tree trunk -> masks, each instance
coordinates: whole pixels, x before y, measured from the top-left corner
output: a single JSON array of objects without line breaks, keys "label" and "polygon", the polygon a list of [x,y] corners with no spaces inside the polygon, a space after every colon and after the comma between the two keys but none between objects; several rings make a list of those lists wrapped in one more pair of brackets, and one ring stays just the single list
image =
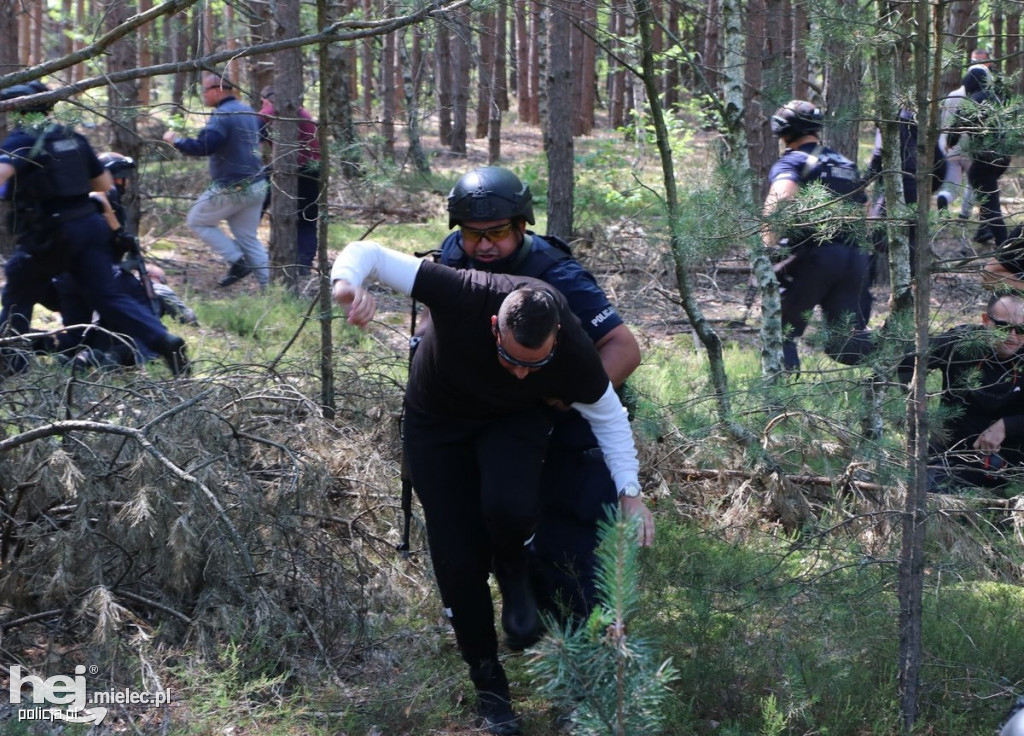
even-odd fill
[{"label": "tree trunk", "polygon": [[[137,117],[139,112],[138,79],[108,85],[108,119],[111,124],[109,145],[112,150],[139,161],[143,143],[137,133]],[[127,34],[112,44],[107,57],[108,72],[115,73],[133,69],[137,67],[137,34]],[[124,0],[110,0],[104,5],[108,29],[113,29],[128,19],[136,10]],[[137,232],[140,215],[140,204],[136,187],[130,187],[123,201],[128,222],[122,223],[130,232]]]},{"label": "tree trunk", "polygon": [[[862,117],[860,89],[862,84],[863,70],[859,55],[852,52],[846,37],[840,34],[831,34],[826,44],[825,82],[824,97],[828,120],[824,142],[853,160],[857,160],[860,121]],[[851,0],[836,0],[837,12],[841,13],[852,4]]]},{"label": "tree trunk", "polygon": [[465,8],[461,8],[452,15],[453,28],[454,32],[451,41],[451,52],[453,81],[452,85],[453,95],[453,116],[450,149],[453,153],[465,154],[467,149],[468,103],[470,88],[471,51],[469,44],[470,26],[468,12]]},{"label": "tree trunk", "polygon": [[[271,275],[274,280],[282,279],[288,288],[295,290],[299,277],[297,243],[296,239],[298,216],[298,125],[303,86],[302,69],[302,52],[300,48],[280,50],[275,54],[274,75],[274,95],[275,119],[273,123],[273,189],[271,216],[272,228],[269,247]],[[299,5],[295,3],[276,3],[274,7],[274,39],[280,41],[297,37],[300,33]]]},{"label": "tree trunk", "polygon": [[1003,73],[1006,78],[1015,80],[1014,93],[1019,95],[1024,89],[1021,79],[1021,48],[1020,44],[1021,26],[1020,22],[1021,12],[1018,5],[1007,9],[1006,26],[1006,42],[1005,53],[1006,59],[1003,65]]},{"label": "tree trunk", "polygon": [[[361,49],[362,64],[361,69],[362,73],[363,117],[367,120],[373,120],[374,80],[374,49],[375,37],[369,37],[362,42]],[[366,19],[375,17],[374,13],[373,0],[362,0],[362,6]]]},{"label": "tree trunk", "polygon": [[531,97],[534,93],[531,83],[530,49],[531,45],[530,36],[527,31],[528,9],[528,3],[520,2],[513,5],[515,17],[516,63],[516,84],[517,110],[519,121],[525,123],[530,123]]},{"label": "tree trunk", "polygon": [[[383,142],[383,152],[386,159],[390,161],[395,161],[395,124],[397,95],[396,78],[398,74],[397,61],[397,34],[393,32],[383,36],[380,69],[380,88],[382,109],[381,122],[381,130]],[[385,18],[394,15],[389,2],[380,12]]]},{"label": "tree trunk", "polygon": [[[333,313],[329,275],[323,264],[329,263],[328,248],[328,216],[320,216],[318,223],[318,248],[317,261],[321,266],[319,274],[318,305],[320,314],[326,317],[319,320],[320,328],[320,369],[321,407],[328,421],[334,418],[336,410],[334,370],[333,321],[329,316]],[[321,82],[319,93],[319,110],[324,111],[330,109],[333,88],[327,84],[336,57],[331,51],[340,44],[324,44],[318,47],[318,63]],[[322,212],[326,212],[332,170],[327,126],[324,119],[318,129],[319,145],[322,156],[320,174],[320,199]],[[324,28],[337,19],[336,10],[346,11],[345,3],[339,3],[332,0],[317,0],[317,22],[319,27]],[[348,88],[347,69],[340,69],[335,72],[346,79],[344,86]],[[351,98],[346,96],[345,109],[351,110]],[[339,55],[345,56],[345,50]]]},{"label": "tree trunk", "polygon": [[[407,125],[406,125],[409,147],[409,156],[413,161],[418,173],[426,175],[430,173],[430,168],[428,160],[423,150],[420,133],[420,122],[418,97],[419,93],[417,81],[418,77],[418,71],[415,64],[411,63],[406,45],[406,40],[404,32],[397,40],[398,52],[400,56],[400,65],[403,75],[403,88],[405,103]],[[411,33],[416,33],[415,26]]]},{"label": "tree trunk", "polygon": [[544,144],[548,165],[548,217],[547,232],[568,239],[573,235],[574,148],[573,131],[574,111],[572,105],[572,67],[569,55],[569,44],[565,42],[570,32],[569,8],[572,0],[553,0],[549,5],[547,91],[547,115],[544,127]]},{"label": "tree trunk", "polygon": [[625,13],[627,0],[613,0],[609,23],[609,29],[612,40],[608,63],[609,67],[609,85],[608,89],[609,125],[614,131],[624,127],[626,123],[626,69],[618,57],[624,52],[623,40],[625,35],[626,19]]},{"label": "tree trunk", "polygon": [[580,107],[577,113],[577,134],[588,135],[593,131],[595,120],[595,91],[596,79],[595,75],[596,61],[597,10],[595,5],[588,3],[584,3],[581,8],[582,14],[581,20],[582,26],[580,55],[582,60],[579,65],[581,85]]},{"label": "tree trunk", "polygon": [[721,341],[704,316],[690,283],[689,268],[681,243],[679,205],[673,156],[661,103],[659,76],[652,47],[651,27],[656,19],[649,0],[634,0],[640,43],[641,72],[659,151],[665,195],[666,213],[670,231],[670,244],[680,296],[685,311],[708,355],[712,382],[714,388],[719,416],[725,423],[730,424],[731,411],[728,386]]},{"label": "tree trunk", "polygon": [[[138,64],[142,67],[147,67],[153,63],[153,55],[152,50],[154,45],[153,38],[154,25],[148,24],[137,31]],[[138,83],[138,100],[141,108],[148,108],[151,104],[152,77],[142,77]],[[153,5],[152,0],[139,0],[139,12],[144,13],[150,10]]]},{"label": "tree trunk", "polygon": [[546,84],[542,84],[541,80],[546,76],[542,68],[546,63],[546,48],[547,38],[545,22],[545,18],[540,0],[530,0],[530,61],[529,66],[531,99],[528,122],[535,125],[540,125],[542,118],[541,108],[546,92]]},{"label": "tree trunk", "polygon": [[[320,68],[321,84],[325,89],[326,106],[321,106],[322,116],[321,126],[338,144],[336,155],[340,155],[341,174],[348,180],[359,176],[362,158],[361,145],[356,132],[353,109],[355,103],[352,84],[355,71],[356,50],[353,44],[326,44],[325,54],[329,64]],[[354,0],[326,0],[325,11],[333,22],[346,16],[353,8]],[[321,148],[323,161],[327,159],[326,152],[332,149],[325,146]]]},{"label": "tree trunk", "polygon": [[718,92],[720,83],[720,63],[719,30],[720,26],[719,9],[719,0],[707,0],[707,12],[704,27],[705,27],[703,69],[707,85],[707,91],[713,95]]},{"label": "tree trunk", "polygon": [[509,92],[508,51],[508,3],[503,0],[497,4],[496,13],[497,17],[496,21],[495,56],[494,75],[497,94],[497,103],[501,112],[507,112],[510,108]]},{"label": "tree trunk", "polygon": [[496,31],[495,27],[496,17],[495,13],[488,11],[480,13],[479,26],[479,49],[477,69],[477,93],[475,139],[487,137],[490,117],[490,107],[493,97],[492,90],[494,70],[495,47]]},{"label": "tree trunk", "polygon": [[451,32],[445,19],[440,18],[435,22],[437,33],[435,47],[435,80],[438,108],[437,112],[438,116],[439,141],[442,146],[450,147],[452,142],[452,113],[453,93],[452,88],[453,80],[451,46]]}]

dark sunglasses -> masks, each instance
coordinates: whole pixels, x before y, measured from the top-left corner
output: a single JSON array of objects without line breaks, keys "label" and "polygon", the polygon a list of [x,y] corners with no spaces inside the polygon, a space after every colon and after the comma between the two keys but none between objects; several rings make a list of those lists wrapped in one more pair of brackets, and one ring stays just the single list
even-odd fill
[{"label": "dark sunglasses", "polygon": [[500,336],[495,330],[496,344],[497,352],[500,358],[514,366],[529,368],[533,369],[542,367],[548,364],[555,358],[557,350],[557,342],[553,345],[551,350],[547,356],[537,361],[524,361],[513,357],[502,346],[500,340]]},{"label": "dark sunglasses", "polygon": [[998,319],[989,314],[988,316],[993,325],[997,328],[1011,330],[1015,332],[1019,335],[1024,335],[1024,324],[1012,323],[1008,321]]},{"label": "dark sunglasses", "polygon": [[480,242],[483,238],[487,238],[491,243],[506,237],[512,232],[515,227],[514,221],[509,223],[484,229],[479,229],[462,226],[460,228],[463,240],[467,244],[474,245]]}]

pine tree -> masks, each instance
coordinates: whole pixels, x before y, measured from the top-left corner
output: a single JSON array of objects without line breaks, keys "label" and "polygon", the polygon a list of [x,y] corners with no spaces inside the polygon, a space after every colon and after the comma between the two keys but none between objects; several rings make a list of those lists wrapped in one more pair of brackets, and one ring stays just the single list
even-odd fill
[{"label": "pine tree", "polygon": [[600,601],[587,621],[558,624],[550,620],[546,622],[550,633],[534,648],[529,670],[539,684],[538,691],[558,707],[572,712],[573,733],[582,736],[647,736],[658,733],[663,721],[662,704],[668,693],[668,685],[678,676],[669,659],[657,664],[657,650],[653,643],[629,631],[629,623],[637,612],[639,596],[637,581],[638,553],[636,520],[623,518],[618,509],[608,520],[601,522],[597,580]]}]

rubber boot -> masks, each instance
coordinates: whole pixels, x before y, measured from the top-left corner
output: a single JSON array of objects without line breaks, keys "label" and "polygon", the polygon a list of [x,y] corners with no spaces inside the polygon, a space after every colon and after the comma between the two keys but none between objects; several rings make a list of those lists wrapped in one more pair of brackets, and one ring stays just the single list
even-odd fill
[{"label": "rubber boot", "polygon": [[511,708],[510,696],[508,680],[500,662],[494,659],[484,659],[476,666],[470,668],[470,676],[476,688],[478,725],[489,733],[501,736],[510,736],[521,734],[519,720]]},{"label": "rubber boot", "polygon": [[525,558],[521,561],[517,560],[512,562],[495,559],[494,570],[502,597],[502,607],[501,622],[506,635],[506,644],[514,651],[521,651],[531,646],[539,641],[543,633],[536,600],[531,586],[528,563]]}]

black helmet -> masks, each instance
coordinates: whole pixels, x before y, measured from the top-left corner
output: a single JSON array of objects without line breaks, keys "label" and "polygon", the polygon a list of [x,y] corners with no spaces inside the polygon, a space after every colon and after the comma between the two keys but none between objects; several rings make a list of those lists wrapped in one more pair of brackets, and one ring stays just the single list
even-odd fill
[{"label": "black helmet", "polygon": [[512,172],[500,167],[482,167],[463,175],[448,195],[449,229],[465,221],[488,221],[507,218],[512,219],[523,218],[531,225],[535,223],[532,207],[532,195],[529,188]]},{"label": "black helmet", "polygon": [[[0,90],[0,101],[5,101],[48,91],[48,87],[37,79],[30,82],[9,87]],[[35,105],[29,107],[19,108],[18,111],[23,112],[49,113],[53,106],[53,102],[48,102]]]},{"label": "black helmet", "polygon": [[135,170],[136,166],[134,159],[116,152],[104,152],[98,155],[98,159],[114,178],[125,178],[128,172]]},{"label": "black helmet", "polygon": [[787,139],[791,139],[822,130],[823,116],[821,109],[811,103],[803,100],[791,100],[776,111],[771,118],[771,130],[774,135]]}]

